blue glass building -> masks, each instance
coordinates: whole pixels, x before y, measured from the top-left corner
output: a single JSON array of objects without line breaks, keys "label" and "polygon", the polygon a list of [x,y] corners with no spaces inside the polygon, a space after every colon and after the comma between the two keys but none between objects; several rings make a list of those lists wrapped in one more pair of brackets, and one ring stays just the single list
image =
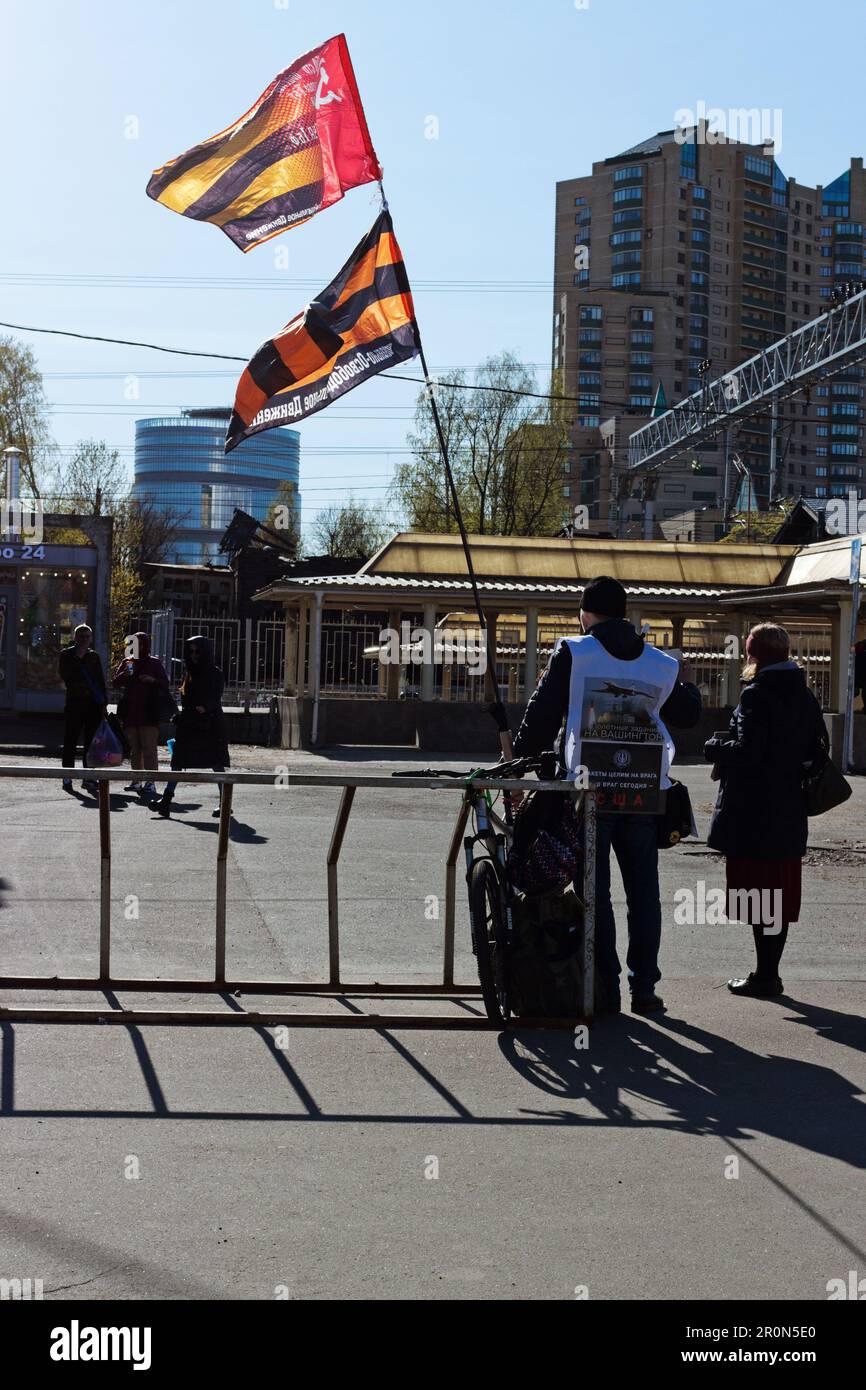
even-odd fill
[{"label": "blue glass building", "polygon": [[230,411],[224,408],[188,410],[174,417],[144,419],[136,421],[133,497],[147,501],[179,518],[179,529],[166,560],[173,563],[202,563],[219,558],[218,543],[236,507],[263,521],[282,484],[289,484],[300,523],[299,467],[300,461],[300,433],[285,427],[268,430],[239,445],[227,458],[223,451]]}]

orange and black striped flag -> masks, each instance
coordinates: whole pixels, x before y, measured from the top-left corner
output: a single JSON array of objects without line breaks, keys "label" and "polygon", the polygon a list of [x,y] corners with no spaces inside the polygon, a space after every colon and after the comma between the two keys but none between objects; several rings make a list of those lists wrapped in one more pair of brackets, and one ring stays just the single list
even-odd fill
[{"label": "orange and black striped flag", "polygon": [[218,225],[243,252],[312,216],[341,199],[347,190],[381,178],[381,171],[369,133],[345,38],[340,34],[304,56],[278,75],[250,110],[231,126],[154,171],[146,189],[149,196],[181,215]]},{"label": "orange and black striped flag", "polygon": [[226,455],[245,439],[265,429],[294,424],[319,411],[362,382],[396,364],[411,359],[420,352],[420,341],[408,279],[389,211],[385,209],[332,283],[307,307],[259,349],[240,378],[225,447]]}]

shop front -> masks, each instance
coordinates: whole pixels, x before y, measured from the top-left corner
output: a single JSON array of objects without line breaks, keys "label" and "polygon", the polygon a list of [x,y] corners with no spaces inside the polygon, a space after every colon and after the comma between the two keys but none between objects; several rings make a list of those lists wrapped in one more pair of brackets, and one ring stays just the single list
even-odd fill
[{"label": "shop front", "polygon": [[[45,518],[45,543],[39,545],[0,540],[0,713],[54,713],[63,709],[64,688],[57,671],[61,648],[70,641],[75,626],[86,621],[94,630],[96,650],[107,660],[110,547],[110,524],[104,519]],[[52,532],[65,543],[52,543]]]}]

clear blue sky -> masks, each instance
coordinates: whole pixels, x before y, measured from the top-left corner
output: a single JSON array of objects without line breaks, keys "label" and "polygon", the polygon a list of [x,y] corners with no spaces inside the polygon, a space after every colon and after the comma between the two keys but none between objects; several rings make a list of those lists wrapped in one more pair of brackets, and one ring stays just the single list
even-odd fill
[{"label": "clear blue sky", "polygon": [[[358,189],[308,224],[243,255],[217,229],[173,215],[144,196],[150,171],[236,119],[289,61],[336,33],[346,32],[433,368],[469,365],[508,347],[545,374],[550,342],[550,290],[447,292],[454,281],[546,285],[552,273],[554,182],[590,172],[591,163],[673,124],[677,109],[707,106],[781,109],[783,171],[807,183],[828,182],[866,148],[863,96],[866,9],[852,0],[734,0],[720,4],[699,0],[593,0],[582,10],[571,0],[309,0],[38,0],[5,0],[3,26],[0,320],[248,355],[312,296],[299,279],[326,285],[376,215],[375,188]],[[179,376],[215,370],[218,364],[21,333],[37,353],[61,449],[84,437],[103,438],[131,461],[134,418],[190,406],[232,402],[236,374]],[[381,501],[411,415],[415,388],[380,378],[301,426],[304,519],[349,493]],[[139,401],[124,401],[122,378],[91,373],[142,374]],[[176,288],[135,287],[128,277],[179,277]],[[424,138],[429,115],[439,119],[439,140]],[[124,277],[118,285],[88,285],[93,275]],[[124,138],[128,117],[138,118],[139,139]],[[288,247],[289,269],[277,269],[274,256]],[[805,87],[803,68],[817,76]]]}]

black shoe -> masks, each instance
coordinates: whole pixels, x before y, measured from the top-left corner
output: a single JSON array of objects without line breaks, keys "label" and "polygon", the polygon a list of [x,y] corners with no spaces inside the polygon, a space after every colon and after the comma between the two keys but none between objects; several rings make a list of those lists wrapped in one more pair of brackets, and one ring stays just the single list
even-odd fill
[{"label": "black shoe", "polygon": [[171,807],[171,800],[164,797],[164,796],[152,803],[152,809],[165,818],[170,817]]},{"label": "black shoe", "polygon": [[649,1014],[667,1011],[663,999],[655,993],[645,994],[632,993],[631,1006],[631,1012],[639,1014]]},{"label": "black shoe", "polygon": [[96,780],[83,780],[81,784],[82,788],[87,791],[92,795],[97,796],[99,789],[99,782]]},{"label": "black shoe", "polygon": [[744,979],[733,979],[728,982],[727,986],[730,992],[735,995],[759,998],[772,998],[781,996],[784,992],[782,981],[777,975],[773,980],[764,981],[760,979],[752,972]]},{"label": "black shoe", "polygon": [[62,790],[66,793],[73,795],[75,795],[72,781],[68,779],[64,779],[62,782]]},{"label": "black shoe", "polygon": [[211,814],[212,818],[219,818],[221,815],[221,808],[216,808],[218,809],[213,810]]}]

